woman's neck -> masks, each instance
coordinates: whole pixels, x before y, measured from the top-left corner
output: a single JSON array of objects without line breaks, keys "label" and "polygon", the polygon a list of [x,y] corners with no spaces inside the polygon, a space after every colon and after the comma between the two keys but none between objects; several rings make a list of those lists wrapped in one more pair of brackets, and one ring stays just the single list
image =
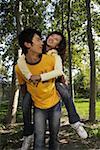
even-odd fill
[{"label": "woman's neck", "polygon": [[48,51],[54,48],[50,47],[47,45],[46,47],[46,51]]}]

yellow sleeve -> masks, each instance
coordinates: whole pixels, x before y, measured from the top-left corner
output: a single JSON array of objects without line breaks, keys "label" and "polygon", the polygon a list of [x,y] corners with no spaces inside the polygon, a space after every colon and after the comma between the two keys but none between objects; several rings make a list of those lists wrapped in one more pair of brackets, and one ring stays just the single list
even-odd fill
[{"label": "yellow sleeve", "polygon": [[25,55],[23,53],[18,60],[17,63],[18,61],[18,66],[22,73],[26,78],[27,79],[29,80],[32,74],[29,70],[26,64],[25,57]]},{"label": "yellow sleeve", "polygon": [[18,65],[16,65],[15,68],[16,75],[18,80],[19,85],[22,85],[26,83],[24,78],[19,68],[18,69]]}]

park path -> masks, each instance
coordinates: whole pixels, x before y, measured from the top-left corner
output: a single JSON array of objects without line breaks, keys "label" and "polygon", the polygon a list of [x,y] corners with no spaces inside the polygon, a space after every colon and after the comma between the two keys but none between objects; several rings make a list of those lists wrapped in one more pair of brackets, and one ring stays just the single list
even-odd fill
[{"label": "park path", "polygon": [[[86,126],[88,126],[86,129],[89,134],[89,137],[85,140],[81,139],[71,127],[68,122],[66,118],[67,118],[65,115],[63,118],[62,116],[61,122],[61,126],[59,134],[60,150],[100,150],[100,137],[96,137],[96,136],[90,134],[91,132],[91,128],[89,128],[89,125],[90,124],[86,123]],[[16,129],[6,130],[7,129],[0,130],[0,150],[20,150],[21,145],[23,141],[22,136],[22,124],[17,124],[15,128]],[[31,146],[29,150],[32,150],[33,148],[33,146]],[[46,141],[48,141],[48,138],[47,138],[46,137]],[[49,148],[45,149],[48,150],[48,149]],[[100,123],[99,126],[100,128]],[[48,137],[48,134],[47,136]],[[48,147],[48,144],[47,145]]]}]

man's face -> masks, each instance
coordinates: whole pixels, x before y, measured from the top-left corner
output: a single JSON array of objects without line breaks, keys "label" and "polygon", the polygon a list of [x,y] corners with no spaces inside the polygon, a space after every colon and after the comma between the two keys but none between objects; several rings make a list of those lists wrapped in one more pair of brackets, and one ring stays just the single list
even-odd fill
[{"label": "man's face", "polygon": [[42,49],[43,43],[39,35],[35,34],[34,35],[32,39],[32,44],[30,44],[30,50],[34,53],[41,54],[42,53]]},{"label": "man's face", "polygon": [[51,48],[58,48],[58,46],[60,42],[62,39],[62,37],[61,36],[56,34],[53,34],[49,36],[47,40],[47,45]]}]

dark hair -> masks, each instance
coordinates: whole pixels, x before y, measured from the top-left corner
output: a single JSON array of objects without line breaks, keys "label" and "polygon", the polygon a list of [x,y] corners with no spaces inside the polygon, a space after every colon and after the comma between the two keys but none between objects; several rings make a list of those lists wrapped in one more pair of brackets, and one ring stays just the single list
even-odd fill
[{"label": "dark hair", "polygon": [[58,45],[58,49],[57,47],[56,49],[58,53],[61,57],[62,59],[63,64],[66,58],[66,40],[64,36],[61,32],[55,31],[54,31],[52,32],[47,36],[46,41],[44,41],[43,52],[44,53],[46,53],[46,49],[47,41],[48,37],[52,35],[52,34],[56,34],[61,36],[62,38],[62,39]]},{"label": "dark hair", "polygon": [[23,44],[26,42],[33,44],[32,43],[32,39],[35,34],[39,35],[41,38],[41,33],[38,31],[34,29],[30,28],[27,28],[25,29],[19,34],[18,39],[19,44],[22,49],[22,53],[24,53],[26,55],[28,51],[28,48]]}]

